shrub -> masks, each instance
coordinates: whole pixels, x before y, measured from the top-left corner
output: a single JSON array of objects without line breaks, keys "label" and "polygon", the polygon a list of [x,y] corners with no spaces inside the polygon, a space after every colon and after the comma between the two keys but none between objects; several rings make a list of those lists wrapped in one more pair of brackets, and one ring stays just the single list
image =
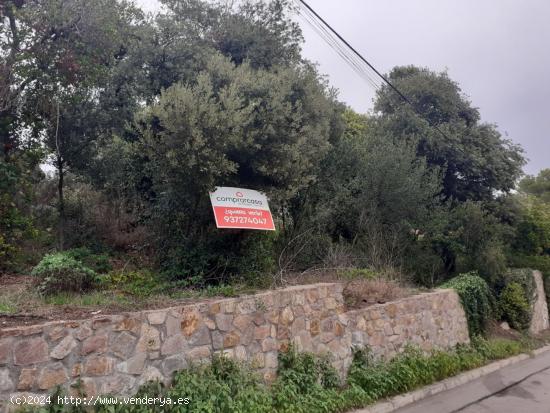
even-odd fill
[{"label": "shrub", "polygon": [[38,292],[45,295],[63,291],[81,292],[91,288],[95,285],[98,279],[97,275],[94,271],[64,252],[57,253],[46,255],[32,271],[32,275],[40,279],[38,287]]},{"label": "shrub", "polygon": [[491,339],[490,341],[478,336],[474,336],[471,341],[472,347],[486,360],[490,361],[502,359],[516,355],[522,352],[523,348],[521,342],[504,339],[497,339],[499,338]]},{"label": "shrub", "polygon": [[156,292],[164,291],[167,284],[166,280],[161,280],[160,276],[150,271],[144,270],[136,271],[112,271],[101,277],[101,285],[103,288],[117,290],[124,293],[139,297],[145,297],[155,293]]},{"label": "shrub", "polygon": [[499,303],[504,319],[509,322],[511,327],[518,330],[527,330],[529,326],[532,316],[531,306],[526,296],[524,288],[517,282],[513,281],[506,285],[502,291],[499,298]]},{"label": "shrub", "polygon": [[511,266],[521,268],[530,268],[538,270],[542,273],[544,281],[544,285],[549,311],[550,313],[550,255],[538,256],[519,255],[515,255],[509,258],[509,262]]},{"label": "shrub", "polygon": [[424,353],[416,347],[407,347],[403,353],[388,361],[374,361],[368,349],[356,351],[348,376],[348,383],[365,391],[368,397],[375,400],[387,397],[411,390],[457,374],[463,371],[479,367],[489,361],[518,354],[523,350],[521,344],[504,339],[494,340],[486,340],[480,337],[475,337],[470,345],[459,345],[455,349],[446,351],[440,350],[435,350],[429,353]]},{"label": "shrub", "polygon": [[471,336],[482,334],[487,326],[487,322],[495,316],[495,299],[486,282],[474,271],[469,273],[461,274],[445,283],[440,286],[443,288],[452,288],[456,290],[459,295],[466,314],[469,331]]},{"label": "shrub", "polygon": [[99,254],[92,253],[88,248],[83,247],[79,248],[76,248],[65,251],[66,254],[78,261],[82,262],[86,266],[92,269],[98,273],[106,273],[112,270],[112,267],[109,261],[109,256],[103,253]]}]

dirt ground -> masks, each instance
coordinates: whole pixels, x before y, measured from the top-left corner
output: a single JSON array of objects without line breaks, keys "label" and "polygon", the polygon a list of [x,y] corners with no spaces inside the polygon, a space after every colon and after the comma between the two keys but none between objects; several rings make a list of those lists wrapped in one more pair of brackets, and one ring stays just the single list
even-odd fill
[{"label": "dirt ground", "polygon": [[[34,285],[34,277],[23,275],[4,274],[0,276],[0,329],[17,326],[34,324],[63,319],[86,319],[99,314],[117,314],[129,311],[162,308],[205,300],[205,297],[200,297],[200,291],[182,291],[182,296],[189,295],[189,298],[176,298],[168,296],[134,297],[122,294],[116,291],[97,291],[79,296],[75,295],[47,300],[37,294]],[[344,297],[347,308],[354,309],[390,301],[414,294],[414,290],[400,287],[398,282],[379,279],[358,279],[352,280],[344,278],[336,271],[314,271],[306,273],[286,274],[280,285],[284,286],[316,283],[321,282],[342,282],[344,286]],[[249,289],[242,291],[240,295],[254,292]]]}]

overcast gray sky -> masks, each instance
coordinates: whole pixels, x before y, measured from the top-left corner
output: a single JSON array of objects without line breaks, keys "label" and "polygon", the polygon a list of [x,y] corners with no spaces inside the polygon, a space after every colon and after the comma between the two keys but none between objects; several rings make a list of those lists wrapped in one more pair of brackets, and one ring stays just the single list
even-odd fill
[{"label": "overcast gray sky", "polygon": [[[525,168],[526,173],[535,174],[544,168],[550,168],[550,0],[309,0],[309,4],[380,71],[386,74],[393,66],[411,64],[428,67],[433,70],[447,70],[451,78],[459,83],[464,93],[469,96],[474,106],[479,107],[483,121],[497,124],[500,131],[514,141],[522,145],[529,161]],[[319,63],[320,72],[327,75],[331,84],[340,91],[340,99],[358,111],[365,112],[371,109],[374,90],[350,69],[303,20],[299,20],[305,35],[304,57]],[[157,0],[136,0],[148,11],[158,10]]]}]

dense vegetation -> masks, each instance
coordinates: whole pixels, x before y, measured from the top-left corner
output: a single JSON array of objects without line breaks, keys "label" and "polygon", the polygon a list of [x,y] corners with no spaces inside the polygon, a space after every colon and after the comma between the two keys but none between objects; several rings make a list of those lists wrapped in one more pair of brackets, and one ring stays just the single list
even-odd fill
[{"label": "dense vegetation", "polygon": [[[346,107],[311,63],[301,57],[301,30],[292,18],[292,3],[287,0],[237,3],[163,0],[163,12],[147,16],[131,2],[99,0],[6,0],[0,7],[0,141],[0,273],[30,273],[33,267],[44,294],[61,290],[81,290],[116,285],[118,280],[137,280],[128,290],[137,294],[156,286],[198,287],[234,284],[265,285],[292,272],[312,268],[360,268],[400,274],[420,285],[436,286],[462,272],[477,271],[497,297],[504,294],[508,316],[523,324],[517,287],[504,287],[507,266],[538,267],[549,277],[550,237],[549,170],[520,181],[524,160],[521,148],[502,136],[494,125],[483,122],[478,111],[446,74],[412,66],[396,67],[387,76],[410,99],[420,116],[386,87],[379,89],[372,114],[361,115]],[[267,193],[277,226],[275,233],[215,229],[207,192],[222,185],[253,188]],[[105,258],[98,269],[73,251]],[[44,164],[55,171],[45,175]]]},{"label": "dense vegetation", "polygon": [[[326,360],[307,353],[297,353],[292,350],[280,354],[278,377],[271,387],[267,387],[245,366],[225,358],[214,358],[211,365],[199,366],[177,373],[171,386],[165,387],[155,381],[143,386],[135,397],[159,397],[176,399],[186,397],[191,401],[186,405],[134,405],[126,404],[97,406],[93,411],[102,412],[214,412],[223,413],[228,412],[331,413],[342,412],[365,406],[378,400],[408,391],[483,365],[491,361],[512,356],[526,350],[519,342],[501,339],[486,340],[477,337],[471,345],[463,345],[448,351],[435,350],[428,354],[412,347],[390,360],[375,360],[367,349],[356,352],[346,380],[342,383],[337,373]],[[52,397],[53,403],[39,410],[40,412],[91,411],[80,407],[58,405],[56,394]]]}]

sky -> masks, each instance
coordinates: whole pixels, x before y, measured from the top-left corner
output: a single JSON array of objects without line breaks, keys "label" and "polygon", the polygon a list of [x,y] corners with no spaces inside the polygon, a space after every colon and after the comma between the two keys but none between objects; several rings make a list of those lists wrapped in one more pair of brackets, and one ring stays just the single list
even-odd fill
[{"label": "sky", "polygon": [[[437,71],[446,71],[479,110],[483,121],[496,124],[501,133],[524,148],[528,162],[524,169],[527,174],[537,174],[541,169],[550,168],[550,23],[550,0],[309,0],[308,4],[382,73],[388,73],[394,66],[411,64]],[[340,90],[339,99],[363,114],[372,108],[374,89],[357,75],[302,19],[298,18],[304,34],[303,56],[319,64],[319,71],[327,76],[331,85]],[[157,0],[136,0],[146,11],[156,11],[159,7]]]}]

